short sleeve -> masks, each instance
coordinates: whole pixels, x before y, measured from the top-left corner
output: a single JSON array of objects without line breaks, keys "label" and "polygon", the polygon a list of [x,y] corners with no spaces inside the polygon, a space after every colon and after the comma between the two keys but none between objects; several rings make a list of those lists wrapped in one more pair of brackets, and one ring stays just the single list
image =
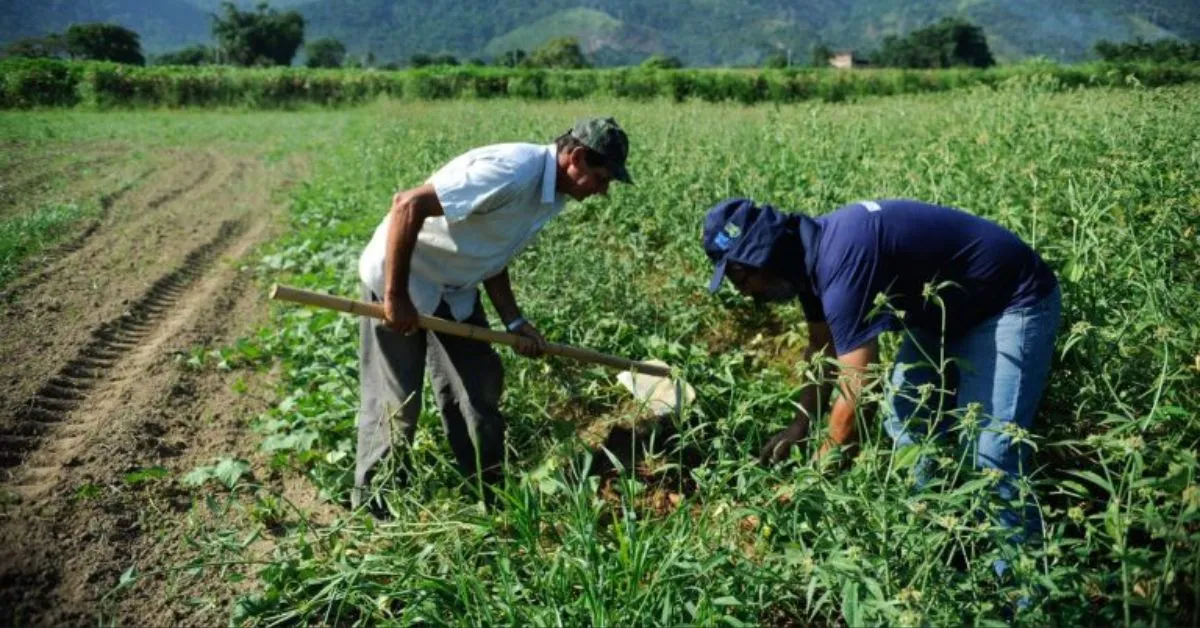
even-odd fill
[{"label": "short sleeve", "polygon": [[522,186],[520,166],[507,160],[476,157],[453,161],[434,173],[428,181],[433,187],[443,209],[447,222],[454,223],[462,220],[475,213],[487,213],[511,201]]},{"label": "short sleeve", "polygon": [[830,329],[836,353],[840,356],[859,348],[879,336],[882,332],[894,329],[896,325],[894,314],[886,312],[877,313],[873,316],[869,316],[873,299],[860,291],[831,290],[823,297],[823,305],[829,314],[826,321]]},{"label": "short sleeve", "polygon": [[853,242],[844,247],[838,258],[837,270],[821,291],[821,303],[838,355],[844,355],[864,345],[882,333],[895,328],[895,317],[888,311],[874,312],[875,295],[887,287],[879,285],[877,251],[874,247]]}]

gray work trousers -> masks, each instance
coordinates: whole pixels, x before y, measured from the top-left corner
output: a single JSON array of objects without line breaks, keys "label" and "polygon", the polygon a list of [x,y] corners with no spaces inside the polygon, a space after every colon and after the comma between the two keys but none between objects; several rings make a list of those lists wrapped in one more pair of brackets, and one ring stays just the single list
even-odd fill
[{"label": "gray work trousers", "polygon": [[[485,342],[423,331],[408,336],[394,331],[378,320],[363,316],[360,323],[360,373],[361,403],[357,423],[356,472],[352,503],[356,508],[369,494],[372,470],[394,448],[402,448],[411,442],[422,406],[422,388],[427,365],[445,431],[461,472],[471,478],[480,470],[485,479],[498,474],[503,461],[505,424],[499,408],[503,384],[503,368],[498,354]],[[486,327],[488,323],[481,301],[477,301],[473,313],[464,323]],[[364,284],[362,291],[364,301],[380,302],[379,298]],[[433,315],[451,319],[449,307],[443,301]]]}]

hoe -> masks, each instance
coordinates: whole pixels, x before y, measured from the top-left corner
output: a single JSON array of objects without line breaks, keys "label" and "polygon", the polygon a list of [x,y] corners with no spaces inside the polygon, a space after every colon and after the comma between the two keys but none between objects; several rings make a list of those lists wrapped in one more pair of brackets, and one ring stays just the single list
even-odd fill
[{"label": "hoe", "polygon": [[[616,378],[647,410],[657,417],[677,413],[681,407],[694,401],[696,391],[682,380],[672,379],[670,366],[660,361],[637,361],[568,345],[549,343],[546,353],[592,364],[598,364],[624,370]],[[271,290],[270,298],[379,319],[384,319],[383,305],[353,300],[276,284]],[[422,314],[419,318],[419,327],[426,330],[489,343],[513,346],[517,344],[519,336]]]}]

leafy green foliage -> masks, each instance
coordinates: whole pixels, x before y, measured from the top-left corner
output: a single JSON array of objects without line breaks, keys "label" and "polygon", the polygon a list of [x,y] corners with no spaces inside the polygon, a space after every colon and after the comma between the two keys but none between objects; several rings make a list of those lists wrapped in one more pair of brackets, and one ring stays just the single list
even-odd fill
[{"label": "leafy green foliage", "polygon": [[[1200,424],[1193,409],[1200,406],[1200,249],[1192,172],[1199,120],[1182,104],[1200,97],[1197,87],[1063,90],[1050,75],[1026,74],[983,89],[837,105],[811,102],[789,107],[609,102],[604,106],[632,134],[631,169],[640,184],[567,208],[511,266],[522,310],[553,340],[672,363],[698,391],[700,401],[677,418],[648,425],[608,372],[556,359],[524,360],[504,350],[509,451],[503,510],[486,514],[463,498],[439,419],[432,409],[420,415],[409,484],[377,487],[395,518],[385,523],[351,512],[325,525],[276,537],[274,559],[250,574],[258,588],[237,602],[233,623],[449,624],[467,617],[481,624],[543,625],[758,624],[930,625],[999,623],[1010,614],[1026,625],[1195,624],[1200,538]],[[791,418],[799,389],[817,371],[798,359],[806,335],[799,307],[760,310],[731,292],[705,293],[709,264],[695,239],[703,210],[719,198],[742,194],[817,214],[865,197],[913,197],[959,206],[1004,224],[1034,246],[1057,271],[1064,291],[1064,320],[1044,404],[1029,439],[1038,449],[1026,488],[1038,501],[1046,522],[1038,543],[1010,547],[990,524],[992,478],[975,472],[955,445],[926,444],[940,479],[923,492],[909,485],[915,451],[894,452],[875,414],[883,389],[870,387],[860,421],[862,452],[841,471],[809,461],[820,440],[808,443],[785,468],[762,469],[754,459],[759,446]],[[291,232],[261,258],[263,278],[344,295],[357,294],[356,259],[396,190],[416,185],[447,160],[472,146],[520,138],[543,142],[578,115],[578,104],[472,101],[383,103],[359,111],[291,200]],[[351,481],[357,402],[357,321],[351,316],[282,305],[255,339],[258,356],[243,363],[281,373],[280,403],[257,423],[272,462],[307,474],[330,500],[343,499]],[[239,548],[212,543],[214,565],[238,561]],[[638,426],[646,448],[632,448],[615,426]],[[256,508],[264,522],[285,516],[266,498]],[[968,438],[980,428],[962,413],[954,435]],[[991,563],[1008,558],[1016,577],[998,580]],[[677,155],[682,141],[695,149],[686,160]]]},{"label": "leafy green foliage", "polygon": [[590,63],[584,55],[580,47],[578,39],[571,37],[564,37],[551,40],[532,52],[523,64],[528,67],[558,69],[580,69],[592,67]]},{"label": "leafy green foliage", "polygon": [[171,476],[167,469],[159,466],[155,466],[136,470],[126,473],[123,477],[125,484],[132,486],[151,482]]},{"label": "leafy green foliage", "polygon": [[224,2],[220,14],[213,17],[212,32],[228,61],[241,66],[289,65],[304,39],[305,22],[302,15],[295,11],[282,12],[270,8],[266,2],[259,4],[256,11],[241,11],[231,2]]},{"label": "leafy green foliage", "polygon": [[146,61],[142,55],[139,35],[133,31],[114,24],[100,23],[74,24],[67,29],[64,38],[68,54],[74,59],[104,61],[143,66]]},{"label": "leafy green foliage", "polygon": [[773,52],[765,57],[761,67],[773,69],[780,69],[788,67],[790,61],[786,53],[782,52]]},{"label": "leafy green foliage", "polygon": [[1009,83],[1040,83],[1047,90],[1067,90],[1083,87],[1157,87],[1200,80],[1200,65],[1093,64],[1070,66],[1031,64],[985,69],[916,70],[882,69],[839,73],[795,68],[782,71],[708,70],[689,69],[664,72],[644,68],[590,71],[487,67],[432,67],[403,72],[305,69],[247,69],[213,66],[194,68],[162,67],[140,68],[107,64],[15,59],[0,61],[0,108],[83,104],[90,107],[137,106],[219,106],[265,108],[289,108],[309,104],[332,106],[359,104],[384,96],[409,100],[506,97],[524,99],[576,100],[593,97],[645,100],[660,98],[681,102],[686,100],[789,103],[813,100],[836,102],[864,97],[951,90],[977,86],[1000,88]]},{"label": "leafy green foliage", "polygon": [[451,67],[459,65],[457,58],[449,54],[439,54],[433,55],[422,53],[412,55],[409,60],[409,67],[415,68],[436,67],[440,66]]},{"label": "leafy green foliage", "polygon": [[19,39],[8,44],[4,50],[4,55],[9,57],[38,58],[52,58],[66,55],[66,45],[61,35],[52,33],[42,37],[31,37]]},{"label": "leafy green foliage", "polygon": [[810,61],[809,65],[818,68],[825,68],[830,66],[830,60],[834,55],[834,51],[828,46],[822,43],[819,43],[812,46],[809,57]]},{"label": "leafy green foliage", "polygon": [[307,43],[305,49],[307,58],[305,65],[311,68],[337,68],[342,66],[345,60],[346,52],[345,46],[338,40],[331,38],[324,38]]},{"label": "leafy green foliage", "polygon": [[153,65],[195,66],[212,64],[216,62],[216,52],[208,46],[200,45],[194,45],[175,51],[162,54],[153,58]]},{"label": "leafy green foliage", "polygon": [[242,478],[250,473],[250,467],[247,461],[227,458],[218,460],[216,465],[197,467],[184,476],[183,482],[186,486],[199,487],[213,480],[217,481],[230,489],[234,488]]},{"label": "leafy green foliage", "polygon": [[1189,42],[1166,38],[1151,42],[1139,38],[1131,42],[1115,43],[1103,39],[1095,44],[1095,52],[1103,61],[1118,62],[1192,63],[1200,62],[1200,40]]},{"label": "leafy green foliage", "polygon": [[641,67],[647,69],[679,69],[683,67],[683,62],[676,57],[672,57],[664,55],[655,54],[648,57],[641,63]]},{"label": "leafy green foliage", "polygon": [[67,235],[82,219],[95,213],[95,208],[77,204],[51,204],[0,221],[0,287],[4,286],[15,277],[26,259],[51,245]]},{"label": "leafy green foliage", "polygon": [[995,62],[982,29],[966,21],[950,18],[946,18],[933,25],[913,31],[902,37],[893,35],[885,37],[880,49],[871,55],[872,62],[880,66],[914,68],[942,68],[958,66],[967,66],[984,68],[992,66]]},{"label": "leafy green foliage", "polygon": [[522,66],[528,54],[522,49],[514,49],[505,51],[496,58],[495,65],[505,67],[514,68]]}]

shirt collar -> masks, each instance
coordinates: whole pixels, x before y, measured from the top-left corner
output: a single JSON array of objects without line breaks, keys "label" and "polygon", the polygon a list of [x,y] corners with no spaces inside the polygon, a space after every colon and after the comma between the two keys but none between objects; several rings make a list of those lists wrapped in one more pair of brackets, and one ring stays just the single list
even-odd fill
[{"label": "shirt collar", "polygon": [[541,199],[544,204],[550,204],[555,202],[557,197],[556,183],[557,179],[557,155],[556,146],[552,144],[546,147],[545,163],[542,184],[542,197]]}]

